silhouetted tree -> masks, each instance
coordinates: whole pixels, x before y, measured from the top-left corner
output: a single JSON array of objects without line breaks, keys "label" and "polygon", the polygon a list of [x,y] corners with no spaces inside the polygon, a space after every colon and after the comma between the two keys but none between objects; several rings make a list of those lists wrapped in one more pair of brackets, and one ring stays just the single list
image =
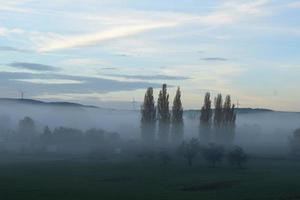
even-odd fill
[{"label": "silhouetted tree", "polygon": [[200,121],[199,134],[202,143],[203,142],[209,142],[210,140],[211,129],[212,113],[210,95],[210,93],[206,93],[205,96],[204,100],[204,104],[201,109]]},{"label": "silhouetted tree", "polygon": [[234,138],[235,128],[236,115],[235,110],[235,105],[233,104],[231,104],[231,99],[230,95],[227,95],[224,103],[223,110],[223,129],[224,133],[223,134],[224,137],[223,137],[226,143],[230,143],[232,142]]},{"label": "silhouetted tree", "polygon": [[48,137],[52,135],[52,133],[49,127],[47,125],[44,129],[43,134],[44,136]]},{"label": "silhouetted tree", "polygon": [[242,163],[244,163],[248,161],[248,156],[241,147],[237,146],[233,148],[233,150],[228,153],[227,158],[229,162],[233,165],[235,165],[240,168],[242,167]]},{"label": "silhouetted tree", "polygon": [[210,163],[212,167],[215,167],[217,163],[221,162],[224,156],[224,148],[221,146],[213,144],[209,144],[209,146],[203,149],[202,153],[204,158],[205,159]]},{"label": "silhouetted tree", "polygon": [[35,128],[35,124],[34,122],[30,117],[26,116],[25,118],[19,121],[19,125],[18,129],[19,133],[21,133],[23,135],[27,135],[27,136],[35,134],[36,130]]},{"label": "silhouetted tree", "polygon": [[170,126],[170,121],[169,102],[169,95],[167,92],[167,85],[165,84],[163,84],[162,89],[159,94],[157,105],[158,113],[159,127],[158,134],[160,141],[164,143],[168,141],[169,132]]},{"label": "silhouetted tree", "polygon": [[184,132],[183,128],[184,124],[183,119],[183,109],[181,99],[181,92],[179,87],[178,87],[174,98],[172,110],[172,139],[175,144],[177,144],[182,141]]},{"label": "silhouetted tree", "polygon": [[214,113],[214,124],[216,127],[220,127],[222,126],[223,118],[223,110],[222,106],[223,102],[222,95],[220,94],[218,94],[214,101],[215,108]]},{"label": "silhouetted tree", "polygon": [[183,142],[180,146],[178,150],[178,153],[184,157],[187,161],[189,166],[192,166],[194,158],[196,157],[199,152],[199,148],[200,148],[198,139],[193,138],[188,142]]},{"label": "silhouetted tree", "polygon": [[44,144],[45,145],[51,143],[53,138],[52,137],[52,133],[49,127],[47,126],[45,126],[43,132],[42,136],[41,134],[42,141]]},{"label": "silhouetted tree", "polygon": [[220,94],[218,94],[216,98],[214,100],[214,104],[215,108],[214,113],[214,142],[220,143],[221,142],[222,142],[223,127],[223,102],[222,95]]},{"label": "silhouetted tree", "polygon": [[154,99],[153,94],[153,88],[149,87],[151,88],[148,88],[144,97],[144,101],[142,106],[141,107],[141,136],[144,142],[151,143],[154,141],[155,136],[156,116],[156,111]]}]

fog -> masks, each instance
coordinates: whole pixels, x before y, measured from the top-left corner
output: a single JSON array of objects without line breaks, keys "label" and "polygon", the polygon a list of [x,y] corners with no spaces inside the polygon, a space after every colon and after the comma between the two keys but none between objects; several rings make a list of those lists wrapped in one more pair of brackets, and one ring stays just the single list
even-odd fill
[{"label": "fog", "polygon": [[[118,133],[123,142],[132,141],[141,141],[140,118],[140,111],[107,109],[81,106],[73,106],[33,104],[16,102],[6,102],[0,104],[0,122],[1,134],[10,130],[10,132],[17,131],[20,120],[27,116],[33,119],[36,129],[36,134],[42,134],[44,130],[45,126],[49,126],[50,130],[60,127],[64,127],[78,129],[84,132],[92,128],[99,129],[112,133]],[[289,138],[296,129],[300,127],[300,113],[277,112],[267,111],[254,111],[245,113],[237,113],[236,129],[233,144],[241,146],[251,153],[263,153],[266,155],[273,154],[281,155],[289,153]],[[184,112],[184,139],[197,138],[199,135],[199,112],[196,111]],[[5,142],[3,138],[2,136],[1,141]]]}]

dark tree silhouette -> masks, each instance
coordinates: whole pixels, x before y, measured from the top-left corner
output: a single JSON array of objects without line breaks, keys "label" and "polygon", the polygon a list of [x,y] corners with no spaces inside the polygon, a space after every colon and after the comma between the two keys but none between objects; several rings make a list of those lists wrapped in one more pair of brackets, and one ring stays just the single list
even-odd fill
[{"label": "dark tree silhouette", "polygon": [[210,141],[211,127],[212,115],[211,102],[210,97],[210,93],[206,93],[205,96],[204,100],[204,104],[201,109],[200,122],[199,131],[200,141],[206,143]]},{"label": "dark tree silhouette", "polygon": [[224,148],[221,146],[213,144],[209,144],[209,146],[203,149],[202,153],[204,158],[205,159],[210,163],[212,167],[215,167],[217,163],[221,162],[224,156]]},{"label": "dark tree silhouette", "polygon": [[178,87],[174,98],[172,110],[172,139],[174,144],[177,144],[182,141],[184,132],[183,128],[184,124],[183,117],[183,109],[181,99],[181,92],[179,87]]},{"label": "dark tree silhouette", "polygon": [[47,126],[45,126],[43,132],[43,134],[41,136],[43,144],[46,145],[51,143],[53,138],[52,137],[52,133],[49,127]]},{"label": "dark tree silhouette", "polygon": [[169,95],[167,92],[167,85],[165,84],[163,84],[162,89],[159,94],[157,105],[158,113],[159,127],[158,134],[159,138],[162,143],[166,143],[168,141],[170,125],[170,120],[169,101]]},{"label": "dark tree silhouette", "polygon": [[49,127],[47,125],[44,129],[43,134],[44,136],[49,137],[53,134],[52,133]]},{"label": "dark tree silhouette", "polygon": [[233,150],[228,153],[227,158],[229,162],[233,165],[235,165],[240,168],[242,167],[242,164],[248,161],[248,156],[241,147],[237,146],[233,148]]},{"label": "dark tree silhouette", "polygon": [[223,143],[222,136],[223,138],[223,126],[222,128],[223,122],[223,102],[222,95],[220,94],[218,94],[216,98],[214,100],[214,104],[215,108],[214,113],[214,142],[221,143]]},{"label": "dark tree silhouette", "polygon": [[189,166],[192,166],[194,158],[196,157],[199,152],[200,147],[199,145],[199,141],[197,139],[193,138],[188,142],[183,142],[180,146],[178,150],[178,153],[184,157],[187,161]]},{"label": "dark tree silhouette", "polygon": [[27,116],[25,118],[19,121],[19,125],[18,129],[19,133],[21,133],[23,135],[31,135],[35,134],[36,130],[34,120]]},{"label": "dark tree silhouette", "polygon": [[235,132],[235,123],[236,119],[235,106],[234,104],[231,104],[231,99],[230,95],[227,95],[224,103],[223,110],[223,136],[224,136],[223,138],[226,143],[230,143],[233,141]]},{"label": "dark tree silhouette", "polygon": [[141,107],[141,136],[143,141],[149,143],[153,143],[155,136],[156,116],[156,111],[154,99],[153,94],[153,88],[149,87],[151,88],[148,88],[144,97],[144,101],[142,106]]},{"label": "dark tree silhouette", "polygon": [[222,96],[221,94],[217,94],[219,95],[215,98],[214,103],[215,107],[214,116],[214,123],[215,127],[220,127],[222,126],[223,118],[223,106],[222,108],[223,101]]}]

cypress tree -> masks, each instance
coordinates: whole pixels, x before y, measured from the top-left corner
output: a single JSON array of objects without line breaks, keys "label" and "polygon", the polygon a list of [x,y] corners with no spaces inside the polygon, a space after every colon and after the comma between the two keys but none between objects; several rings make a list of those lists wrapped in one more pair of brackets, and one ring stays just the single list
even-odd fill
[{"label": "cypress tree", "polygon": [[211,102],[210,97],[210,93],[206,93],[204,99],[204,103],[201,109],[200,121],[199,134],[201,141],[206,143],[210,141],[211,126],[212,116]]},{"label": "cypress tree", "polygon": [[167,85],[165,84],[163,84],[162,89],[159,93],[158,101],[157,104],[158,114],[159,126],[158,135],[161,142],[164,143],[168,141],[169,133],[170,121],[169,102],[169,95],[167,92]]},{"label": "cypress tree", "polygon": [[146,92],[144,97],[144,101],[142,106],[141,107],[141,136],[143,141],[148,143],[152,143],[154,141],[155,137],[156,116],[156,111],[154,99],[153,94],[153,88],[149,87]]},{"label": "cypress tree", "polygon": [[183,109],[181,99],[181,92],[179,87],[178,87],[173,101],[172,114],[172,140],[174,144],[176,144],[180,143],[183,139],[184,130],[183,129],[184,124],[183,117]]}]

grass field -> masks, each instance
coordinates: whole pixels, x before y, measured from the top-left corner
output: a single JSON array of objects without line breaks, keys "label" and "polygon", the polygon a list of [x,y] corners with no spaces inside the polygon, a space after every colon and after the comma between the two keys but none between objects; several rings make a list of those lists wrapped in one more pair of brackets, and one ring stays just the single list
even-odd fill
[{"label": "grass field", "polygon": [[216,168],[210,168],[203,162],[198,162],[192,167],[188,167],[182,162],[173,162],[165,166],[157,161],[135,159],[131,161],[99,161],[82,159],[54,160],[44,159],[26,158],[20,157],[0,162],[0,200],[20,199],[33,200],[56,199],[67,200],[88,199],[119,200],[123,199],[136,200],[164,200],[168,199],[177,200],[221,200],[225,199],[232,200],[260,200],[264,199],[277,200],[293,200],[300,199],[300,163],[293,161],[283,160],[251,159],[245,169],[236,169],[224,163]]}]

